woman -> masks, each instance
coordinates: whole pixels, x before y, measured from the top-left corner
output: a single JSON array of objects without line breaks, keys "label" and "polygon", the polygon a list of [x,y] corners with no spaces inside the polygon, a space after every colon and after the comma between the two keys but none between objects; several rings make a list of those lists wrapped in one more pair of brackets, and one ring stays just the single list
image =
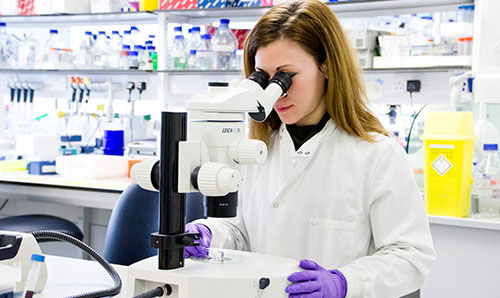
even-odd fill
[{"label": "woman", "polygon": [[268,159],[263,165],[247,166],[244,178],[245,184],[240,191],[238,217],[230,220],[212,219],[199,221],[186,227],[187,231],[201,233],[201,246],[186,248],[186,256],[202,257],[210,246],[245,250],[303,260],[299,264],[305,270],[291,274],[289,280],[293,282],[286,290],[293,297],[398,297],[416,290],[421,286],[435,257],[432,241],[421,196],[414,181],[410,164],[401,146],[392,140],[377,119],[368,109],[364,101],[365,95],[357,64],[347,38],[333,12],[323,3],[312,0],[277,5],[263,16],[250,33],[245,44],[245,71],[247,76],[258,69],[272,76],[279,70],[293,75],[292,85],[287,94],[278,99],[270,116],[264,123],[250,122],[250,135],[267,143],[269,148]]}]

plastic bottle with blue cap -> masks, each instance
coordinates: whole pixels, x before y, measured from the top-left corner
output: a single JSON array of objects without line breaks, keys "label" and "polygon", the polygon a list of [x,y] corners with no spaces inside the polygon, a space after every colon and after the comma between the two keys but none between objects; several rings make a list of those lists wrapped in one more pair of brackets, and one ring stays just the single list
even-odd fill
[{"label": "plastic bottle with blue cap", "polygon": [[215,53],[216,59],[216,70],[227,70],[231,69],[232,61],[234,52],[238,45],[237,41],[235,36],[229,27],[230,19],[221,19],[219,28],[215,32],[211,43],[212,49]]},{"label": "plastic bottle with blue cap", "polygon": [[474,218],[500,218],[500,159],[498,155],[498,144],[483,144],[483,150],[484,150],[482,159],[479,160],[473,172],[473,181],[471,189],[471,213]]}]

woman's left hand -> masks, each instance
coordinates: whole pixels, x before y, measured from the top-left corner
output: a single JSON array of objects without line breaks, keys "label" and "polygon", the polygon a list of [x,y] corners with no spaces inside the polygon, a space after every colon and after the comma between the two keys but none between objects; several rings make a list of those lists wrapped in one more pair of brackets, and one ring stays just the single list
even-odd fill
[{"label": "woman's left hand", "polygon": [[309,260],[301,260],[299,266],[305,270],[293,273],[288,278],[288,280],[295,283],[288,286],[285,291],[290,294],[289,298],[344,298],[347,292],[347,283],[343,274],[337,270],[328,271],[313,261]]}]

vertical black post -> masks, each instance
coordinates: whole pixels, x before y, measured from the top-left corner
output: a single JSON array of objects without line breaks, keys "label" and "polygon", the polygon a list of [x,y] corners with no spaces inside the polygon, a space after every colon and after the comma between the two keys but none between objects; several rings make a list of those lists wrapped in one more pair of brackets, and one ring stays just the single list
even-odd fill
[{"label": "vertical black post", "polygon": [[[180,141],[185,141],[187,136],[187,114],[183,112],[176,113],[172,112],[162,112],[161,127],[161,136],[160,140],[161,144],[160,153],[160,216],[159,235],[172,235],[184,233],[185,229],[185,217],[186,199],[185,194],[181,194],[177,192],[178,180],[178,157],[179,149],[178,145]],[[159,249],[159,269],[174,269],[184,266],[184,247],[166,247]]]}]

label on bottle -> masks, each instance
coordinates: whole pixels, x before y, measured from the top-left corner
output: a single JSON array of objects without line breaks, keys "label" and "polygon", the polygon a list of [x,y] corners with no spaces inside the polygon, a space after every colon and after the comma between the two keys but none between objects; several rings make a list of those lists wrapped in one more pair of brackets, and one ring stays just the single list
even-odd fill
[{"label": "label on bottle", "polygon": [[233,46],[229,45],[212,45],[212,49],[215,51],[220,52],[230,52],[230,53],[234,52],[234,50]]},{"label": "label on bottle", "polygon": [[174,57],[174,69],[177,70],[186,70],[187,68],[187,61],[185,57]]}]

